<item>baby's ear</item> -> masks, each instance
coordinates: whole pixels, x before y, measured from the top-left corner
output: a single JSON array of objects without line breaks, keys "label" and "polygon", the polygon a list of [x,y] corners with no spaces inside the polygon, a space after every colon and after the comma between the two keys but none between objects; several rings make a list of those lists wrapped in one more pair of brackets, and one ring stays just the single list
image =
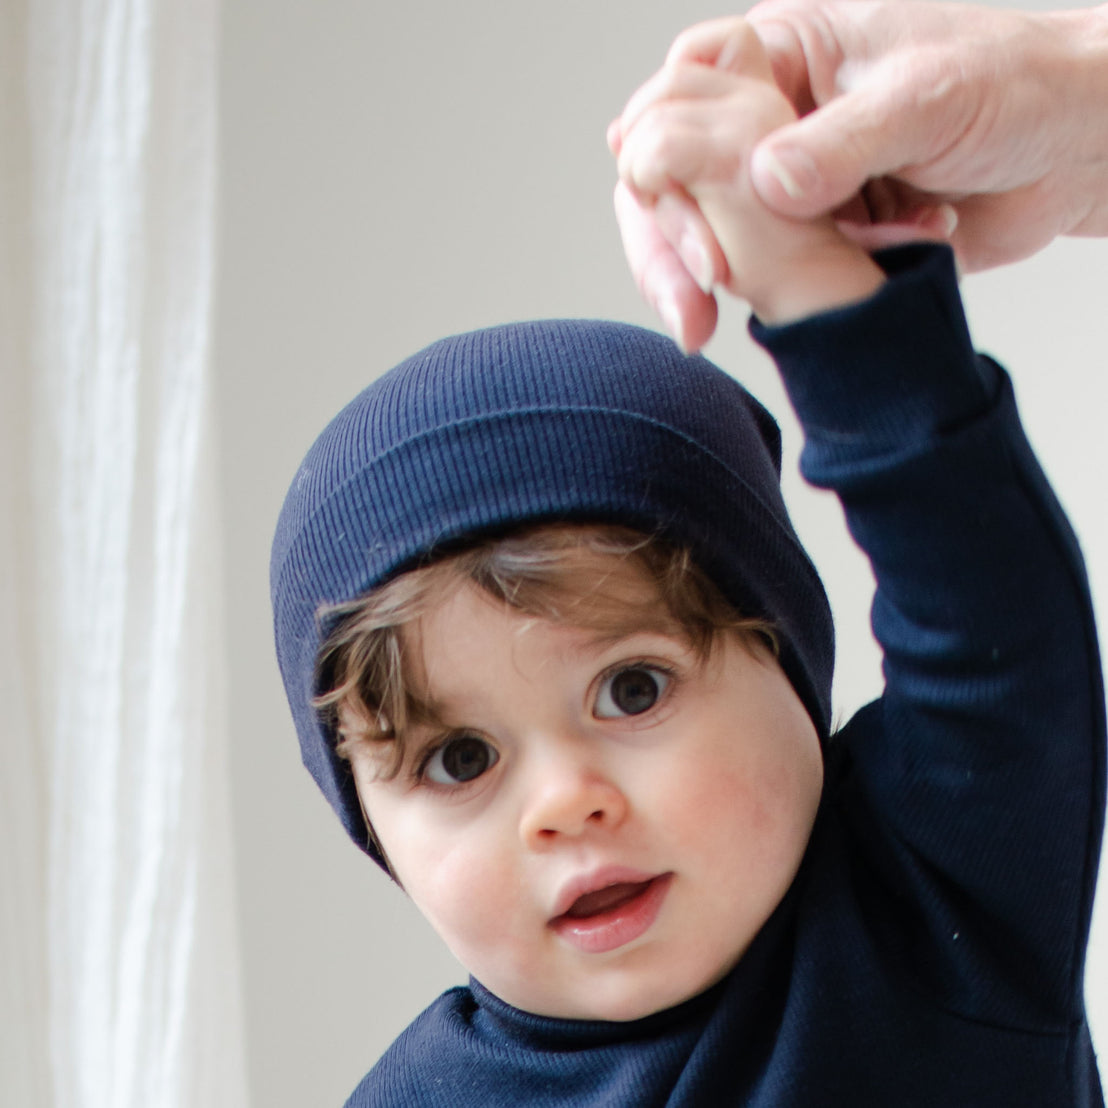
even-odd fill
[{"label": "baby's ear", "polygon": [[336,707],[335,718],[340,750],[348,751],[353,747],[360,745],[376,745],[381,740],[390,736],[390,723],[383,713],[364,704],[360,698],[348,696]]},{"label": "baby's ear", "polygon": [[337,729],[342,740],[349,742],[368,739],[371,735],[371,724],[368,713],[360,701],[356,703],[350,698],[346,698],[339,705],[336,713]]}]

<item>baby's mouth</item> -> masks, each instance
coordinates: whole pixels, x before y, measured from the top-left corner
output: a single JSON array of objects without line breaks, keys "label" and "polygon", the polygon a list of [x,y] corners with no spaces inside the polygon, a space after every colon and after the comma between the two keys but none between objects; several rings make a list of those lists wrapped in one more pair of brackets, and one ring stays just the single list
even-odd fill
[{"label": "baby's mouth", "polygon": [[635,883],[619,883],[582,895],[569,908],[563,916],[573,919],[583,919],[616,909],[629,902],[644,892],[652,882],[652,880]]},{"label": "baby's mouth", "polygon": [[565,943],[587,954],[599,954],[611,952],[639,938],[651,929],[666,898],[674,875],[669,872],[640,881],[618,881],[579,895],[562,913],[551,920],[549,926]]}]

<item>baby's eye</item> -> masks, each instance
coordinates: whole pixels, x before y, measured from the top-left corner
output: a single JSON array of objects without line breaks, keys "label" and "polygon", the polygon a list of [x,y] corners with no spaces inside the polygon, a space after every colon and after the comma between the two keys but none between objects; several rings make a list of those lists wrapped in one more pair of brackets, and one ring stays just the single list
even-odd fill
[{"label": "baby's eye", "polygon": [[499,759],[497,751],[485,740],[473,735],[462,735],[445,741],[431,753],[421,767],[420,776],[440,785],[452,786],[466,783],[476,779],[493,767]]},{"label": "baby's eye", "polygon": [[642,714],[654,707],[671,680],[667,673],[656,667],[640,663],[620,669],[604,678],[598,692],[594,708],[594,715],[599,718],[615,718]]}]

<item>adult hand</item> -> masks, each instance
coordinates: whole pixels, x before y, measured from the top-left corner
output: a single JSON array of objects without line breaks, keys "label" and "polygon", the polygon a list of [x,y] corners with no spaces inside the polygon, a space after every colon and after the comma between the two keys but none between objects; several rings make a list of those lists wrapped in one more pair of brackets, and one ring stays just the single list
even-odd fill
[{"label": "adult hand", "polygon": [[[763,322],[777,324],[864,299],[883,282],[883,275],[863,250],[843,237],[829,215],[801,220],[781,216],[767,208],[754,192],[749,179],[750,152],[762,138],[795,119],[795,112],[777,85],[763,44],[750,24],[738,17],[726,21],[727,32],[714,65],[670,60],[632,95],[619,121],[619,175],[626,192],[644,210],[652,208],[655,222],[665,219],[666,201],[695,206],[718,246],[721,256],[697,259],[694,269],[707,287],[715,286],[747,302]],[[697,344],[685,330],[674,335],[689,350]]]},{"label": "adult hand", "polygon": [[[728,285],[729,272],[722,248],[695,200],[680,186],[645,191],[631,188],[621,180],[615,195],[616,212],[629,265],[643,295],[663,320],[668,330],[686,350],[697,350],[710,338],[718,319],[713,287]],[[736,16],[698,25],[678,37],[669,51],[663,71],[633,96],[621,116],[610,125],[607,139],[614,154],[620,159],[625,137],[638,122],[659,81],[665,82],[666,75],[695,65],[745,76],[752,56],[767,58],[759,38],[757,51],[744,48],[750,41],[749,23]],[[865,226],[851,235],[870,248],[910,238],[946,239],[950,231],[950,207],[931,202],[917,206],[900,223],[912,223],[907,235],[903,226]],[[867,189],[866,224],[876,199],[893,195],[890,187]],[[736,171],[748,177],[746,160]],[[771,222],[775,214],[769,208],[764,217]]]},{"label": "adult hand", "polygon": [[[767,205],[781,213],[803,218],[832,210],[855,225],[854,238],[874,246],[912,237],[911,223],[938,215],[953,229],[951,241],[965,270],[982,269],[1027,257],[1061,234],[1108,235],[1108,118],[1102,109],[1108,95],[1108,9],[1035,13],[899,0],[766,0],[747,15],[769,51],[776,80],[803,118],[766,138],[752,154],[751,181]],[[674,55],[709,57],[722,33],[718,22],[692,28],[674,45]]]}]

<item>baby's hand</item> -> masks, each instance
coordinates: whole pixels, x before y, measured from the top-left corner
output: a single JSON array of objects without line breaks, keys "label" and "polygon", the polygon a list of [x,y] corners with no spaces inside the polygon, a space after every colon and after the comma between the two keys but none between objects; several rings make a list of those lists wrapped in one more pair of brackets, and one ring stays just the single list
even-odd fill
[{"label": "baby's hand", "polygon": [[[689,59],[687,44],[678,38],[664,67],[636,92],[608,134],[621,174],[616,206],[632,268],[643,285],[644,265],[676,264],[676,253],[667,243],[667,220],[685,240],[680,251],[705,294],[716,284],[747,301],[765,322],[783,322],[867,297],[882,283],[882,273],[867,255],[840,233],[829,215],[810,221],[789,220],[770,211],[758,197],[749,178],[749,156],[762,137],[797,118],[789,102],[777,88],[766,53],[753,29],[741,18],[719,22],[721,33],[713,37],[714,56]],[[695,303],[695,288],[688,307],[701,314],[690,329],[680,318],[685,308],[656,302],[670,330],[689,349],[703,344],[714,325],[714,305],[705,335],[704,303]]]}]

